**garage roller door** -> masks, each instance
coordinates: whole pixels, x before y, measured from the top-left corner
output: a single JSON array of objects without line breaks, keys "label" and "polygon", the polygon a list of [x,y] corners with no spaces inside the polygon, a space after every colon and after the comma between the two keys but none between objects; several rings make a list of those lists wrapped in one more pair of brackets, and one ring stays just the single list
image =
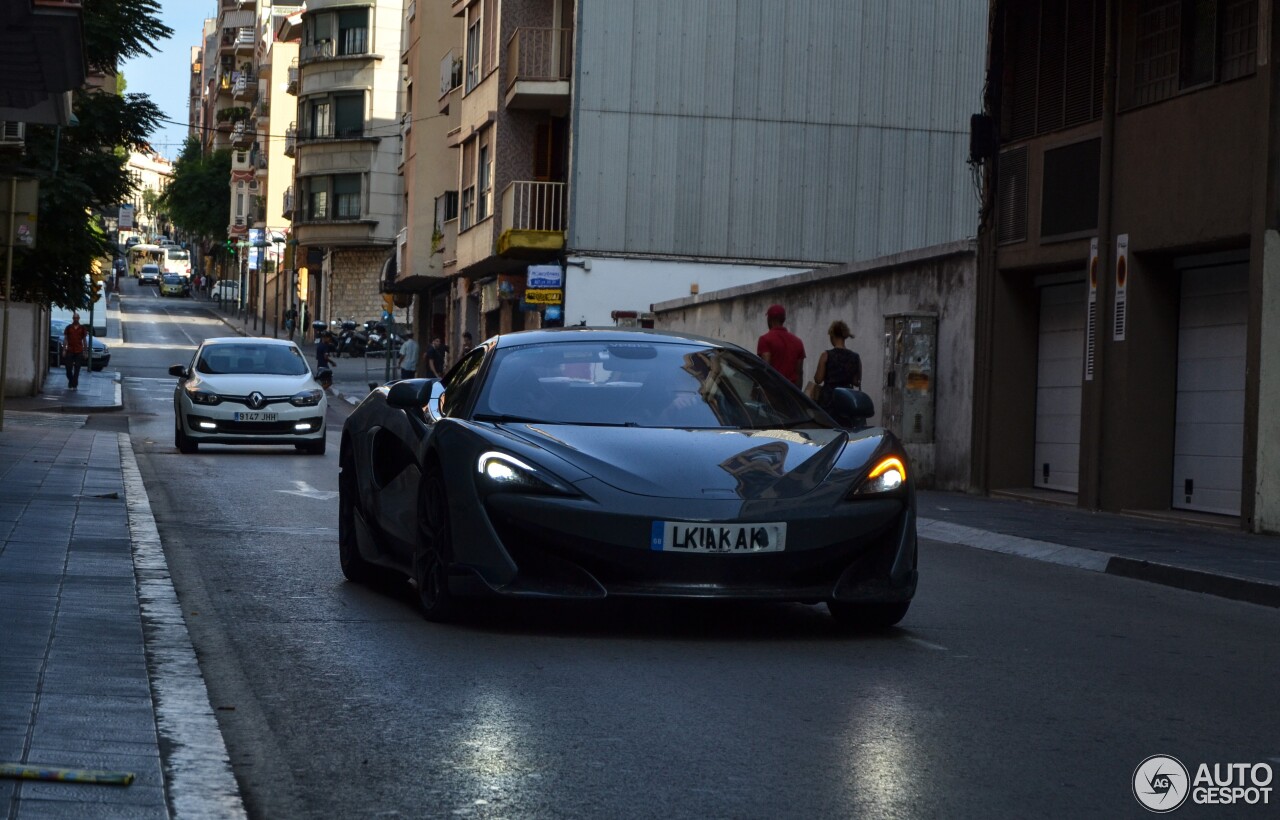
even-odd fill
[{"label": "garage roller door", "polygon": [[1248,312],[1248,263],[1183,270],[1179,330],[1172,504],[1174,508],[1239,516],[1241,502],[1246,340]]},{"label": "garage roller door", "polygon": [[1041,299],[1037,383],[1035,460],[1034,487],[1073,492],[1078,492],[1078,482],[1082,387],[1086,323],[1087,283],[1046,285],[1039,290]]}]

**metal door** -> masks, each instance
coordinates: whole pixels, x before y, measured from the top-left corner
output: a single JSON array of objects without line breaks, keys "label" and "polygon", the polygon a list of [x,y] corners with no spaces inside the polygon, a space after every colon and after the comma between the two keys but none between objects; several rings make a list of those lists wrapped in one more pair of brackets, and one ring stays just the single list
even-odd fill
[{"label": "metal door", "polygon": [[1035,471],[1033,483],[1035,487],[1076,493],[1078,489],[1082,386],[1087,308],[1087,282],[1047,285],[1040,289],[1040,315],[1036,404]]},{"label": "metal door", "polygon": [[1248,264],[1244,262],[1183,270],[1179,326],[1172,504],[1174,508],[1239,516],[1241,502],[1246,340],[1248,313]]}]

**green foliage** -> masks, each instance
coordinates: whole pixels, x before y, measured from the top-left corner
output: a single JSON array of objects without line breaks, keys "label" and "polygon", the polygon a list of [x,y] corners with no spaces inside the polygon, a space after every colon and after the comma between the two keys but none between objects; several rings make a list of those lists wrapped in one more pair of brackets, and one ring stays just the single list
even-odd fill
[{"label": "green foliage", "polygon": [[205,156],[199,138],[189,136],[175,165],[169,186],[158,202],[167,212],[174,224],[185,231],[206,241],[220,242],[225,238],[230,199],[231,151],[225,148]]},{"label": "green foliage", "polygon": [[159,21],[160,4],[154,0],[83,0],[83,34],[86,58],[90,69],[108,73],[115,72],[121,62],[129,58],[143,56],[155,50],[160,42],[172,36],[173,30]]},{"label": "green foliage", "polygon": [[83,279],[97,259],[114,255],[115,247],[103,230],[98,212],[113,211],[118,203],[131,199],[132,183],[126,169],[127,152],[111,150],[116,146],[129,150],[146,150],[148,136],[156,127],[162,112],[144,95],[117,96],[110,93],[77,91],[72,107],[79,122],[75,127],[28,126],[22,170],[39,178],[40,194],[36,249],[14,254],[14,292],[16,300],[72,306],[81,303],[84,293]]}]

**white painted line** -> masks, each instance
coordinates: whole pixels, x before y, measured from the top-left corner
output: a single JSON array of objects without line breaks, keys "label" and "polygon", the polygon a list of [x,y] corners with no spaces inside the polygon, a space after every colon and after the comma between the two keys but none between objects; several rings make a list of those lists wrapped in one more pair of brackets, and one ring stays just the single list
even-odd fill
[{"label": "white painted line", "polygon": [[181,818],[246,818],[246,814],[226,750],[167,567],[155,521],[128,434],[118,433],[139,603],[141,608],[158,731],[167,749],[164,761],[166,789],[174,816]]},{"label": "white painted line", "polygon": [[904,640],[913,644],[935,651],[949,651],[946,647],[912,636],[906,636]]},{"label": "white painted line", "polygon": [[918,518],[917,525],[918,537],[1023,557],[1096,572],[1105,572],[1108,562],[1113,556],[1108,553],[997,533],[934,519]]},{"label": "white painted line", "polygon": [[276,490],[280,492],[318,500],[330,500],[338,496],[338,491],[321,491],[313,487],[307,481],[293,481],[296,489],[292,490]]}]

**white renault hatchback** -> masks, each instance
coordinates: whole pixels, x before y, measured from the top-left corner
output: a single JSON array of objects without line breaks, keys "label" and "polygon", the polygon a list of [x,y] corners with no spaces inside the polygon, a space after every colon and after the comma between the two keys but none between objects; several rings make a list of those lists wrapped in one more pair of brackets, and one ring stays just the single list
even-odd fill
[{"label": "white renault hatchback", "polygon": [[183,453],[195,452],[201,443],[244,445],[291,444],[301,451],[317,455],[325,453],[326,395],[297,346],[288,340],[228,337],[206,339],[198,348],[189,365],[173,365],[168,372],[179,379],[174,395],[176,447]]}]

